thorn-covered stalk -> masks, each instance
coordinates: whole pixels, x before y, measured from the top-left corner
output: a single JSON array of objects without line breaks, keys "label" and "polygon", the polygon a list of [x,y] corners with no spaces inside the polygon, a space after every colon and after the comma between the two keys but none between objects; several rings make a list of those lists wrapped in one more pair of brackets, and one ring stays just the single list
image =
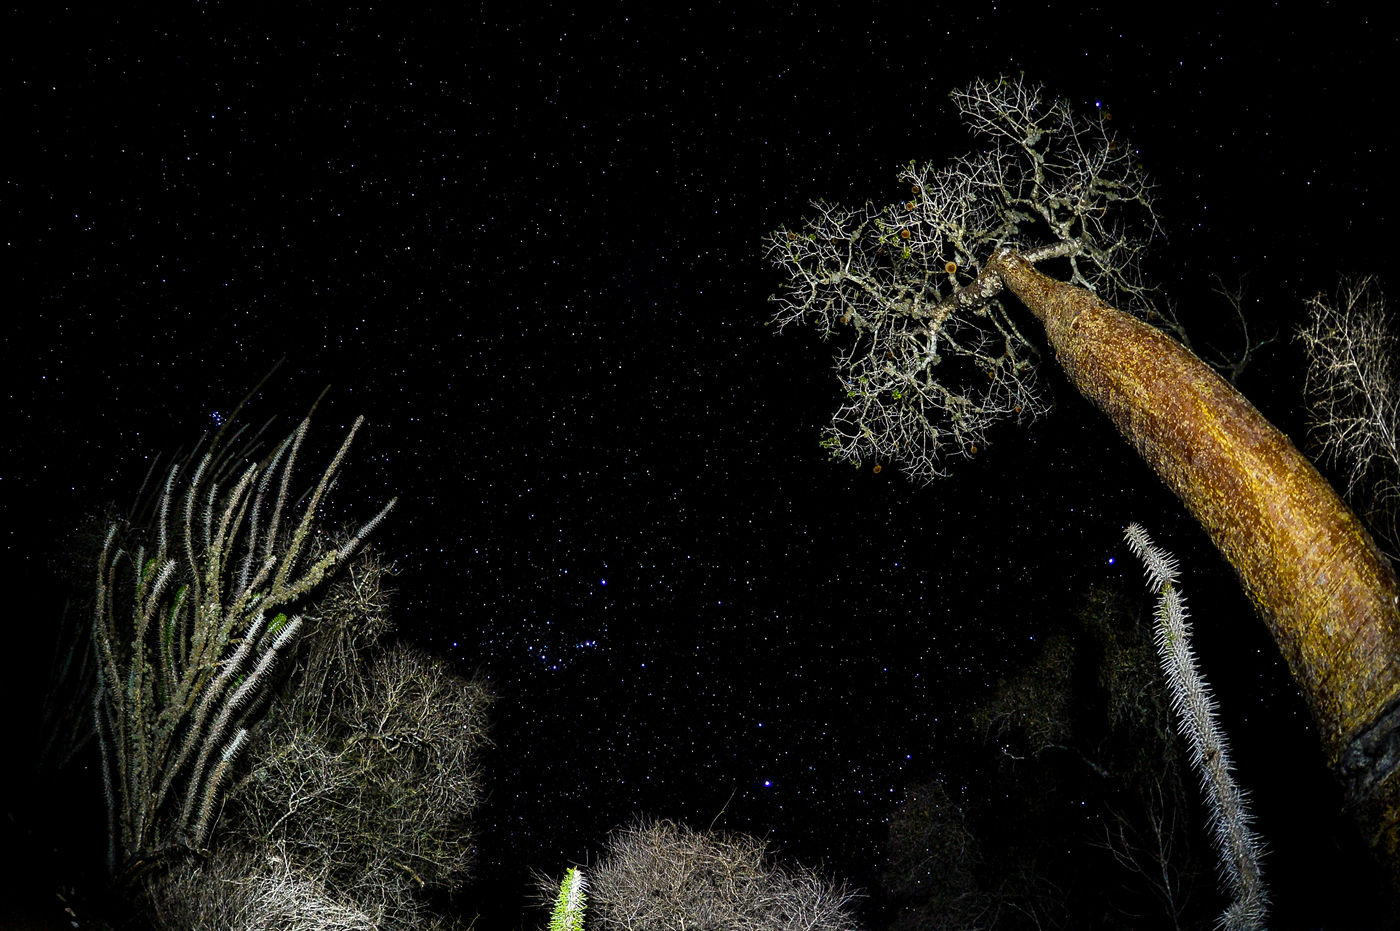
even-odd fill
[{"label": "thorn-covered stalk", "polygon": [[[94,709],[109,823],[108,869],[130,868],[173,846],[203,847],[213,828],[229,776],[253,724],[250,714],[273,684],[277,661],[294,649],[304,625],[300,616],[288,620],[285,614],[307,603],[394,506],[392,500],[342,546],[307,566],[302,556],[321,501],[343,461],[363,418],[357,420],[316,486],[297,523],[288,535],[280,532],[296,455],[308,427],[305,421],[263,462],[247,466],[235,481],[220,481],[232,465],[220,450],[205,452],[187,479],[181,480],[184,463],[171,468],[156,509],[156,526],[149,529],[153,552],[118,548],[119,528],[113,524],[99,560],[93,634],[99,666]],[[277,484],[276,502],[267,508],[267,493]],[[131,564],[128,576],[118,570],[124,561]]]},{"label": "thorn-covered stalk", "polygon": [[1262,928],[1266,919],[1268,899],[1260,866],[1261,848],[1243,792],[1234,778],[1228,741],[1218,722],[1218,707],[1200,671],[1191,642],[1191,631],[1184,599],[1179,589],[1176,558],[1153,544],[1144,528],[1134,522],[1125,529],[1126,541],[1145,566],[1149,589],[1157,595],[1155,639],[1162,671],[1169,690],[1178,729],[1188,743],[1190,761],[1200,777],[1210,812],[1209,822],[1220,857],[1220,869],[1234,899],[1220,919],[1220,926],[1233,931]]}]

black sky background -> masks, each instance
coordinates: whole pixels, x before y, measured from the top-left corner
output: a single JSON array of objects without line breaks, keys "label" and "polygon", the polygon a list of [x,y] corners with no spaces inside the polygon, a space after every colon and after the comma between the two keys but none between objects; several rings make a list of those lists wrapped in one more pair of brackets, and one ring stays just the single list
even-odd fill
[{"label": "black sky background", "polygon": [[1301,20],[1268,3],[1204,13],[1069,4],[611,5],[593,12],[546,4],[468,4],[421,8],[183,3],[131,8],[7,13],[5,252],[3,546],[36,611],[48,611],[49,561],[63,532],[104,501],[130,502],[153,456],[190,445],[285,355],[248,417],[295,421],[329,383],[312,428],[323,463],[357,414],[369,420],[326,515],[331,523],[367,518],[392,494],[402,501],[375,544],[401,567],[395,613],[403,635],[492,680],[497,701],[475,910],[507,917],[525,901],[527,868],[556,872],[599,851],[608,830],[644,813],[767,836],[789,856],[872,887],[889,814],[910,782],[937,772],[975,783],[967,714],[1097,585],[1138,578],[1120,534],[1135,519],[1183,559],[1201,655],[1269,846],[1278,913],[1311,907],[1361,877],[1293,689],[1268,638],[1207,541],[1107,424],[1046,367],[1058,408],[1029,431],[1004,430],[980,460],[930,488],[827,461],[816,443],[837,398],[829,349],[807,334],[764,326],[777,277],[762,257],[762,235],[805,214],[808,199],[892,201],[898,167],[972,147],[945,95],[975,77],[1022,73],[1087,111],[1106,106],[1157,181],[1166,232],[1151,269],[1205,343],[1232,338],[1210,276],[1245,281],[1251,327],[1278,333],[1240,387],[1301,444],[1300,355],[1288,338],[1305,298],[1353,273],[1390,274],[1395,225],[1388,70],[1399,43],[1355,7],[1322,3]]}]

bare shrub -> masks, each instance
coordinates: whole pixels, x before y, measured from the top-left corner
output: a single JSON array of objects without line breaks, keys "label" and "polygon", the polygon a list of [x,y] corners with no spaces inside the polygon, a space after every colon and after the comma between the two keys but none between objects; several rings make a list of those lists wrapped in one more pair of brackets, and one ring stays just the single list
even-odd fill
[{"label": "bare shrub", "polygon": [[599,928],[626,931],[671,931],[708,928],[742,931],[839,931],[857,927],[850,908],[856,896],[843,885],[832,885],[811,870],[778,866],[771,861],[765,842],[743,835],[696,831],[668,820],[641,822],[613,833],[599,863],[589,871],[590,913]]},{"label": "bare shrub", "polygon": [[374,931],[380,925],[353,902],[339,900],[317,881],[294,871],[286,859],[274,855],[262,856],[247,847],[229,846],[205,862],[151,876],[146,883],[145,896],[150,916],[157,927],[197,931]]},{"label": "bare shrub", "polygon": [[237,842],[255,847],[282,846],[299,869],[324,877],[328,887],[353,898],[365,908],[399,918],[421,889],[448,887],[464,878],[474,857],[470,814],[483,798],[477,755],[486,742],[486,711],[491,701],[483,683],[454,676],[445,663],[411,648],[397,646],[377,658],[330,716],[313,722],[284,721],[268,729],[271,746],[264,762],[237,789],[238,814],[228,834]]}]

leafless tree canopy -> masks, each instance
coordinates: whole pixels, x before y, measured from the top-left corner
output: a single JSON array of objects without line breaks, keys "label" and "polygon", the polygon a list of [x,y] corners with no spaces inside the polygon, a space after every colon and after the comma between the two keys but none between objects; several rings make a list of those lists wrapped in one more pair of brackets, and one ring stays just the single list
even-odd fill
[{"label": "leafless tree canopy", "polygon": [[679,931],[683,929],[723,929],[727,931],[845,931],[856,927],[850,908],[854,895],[842,886],[832,886],[811,870],[780,867],[771,862],[765,843],[750,837],[697,831],[667,820],[641,823],[614,833],[600,862],[589,871],[591,920],[606,931]]},{"label": "leafless tree canopy", "polygon": [[996,249],[1010,246],[1033,260],[1067,258],[1069,280],[1120,304],[1148,310],[1148,295],[1139,273],[1140,260],[1156,228],[1149,183],[1130,146],[1110,133],[1103,117],[1088,122],[1025,81],[978,81],[950,95],[965,123],[985,148],[943,166],[909,164],[900,175],[906,199],[886,207],[845,207],[816,200],[814,215],[797,228],[778,230],[768,238],[768,255],[787,277],[783,290],[773,297],[776,325],[810,323],[825,337],[842,336],[836,365],[845,398],[823,440],[833,456],[853,462],[901,462],[915,481],[945,476],[947,457],[972,457],[986,444],[989,427],[1002,420],[1026,421],[1045,412],[1047,403],[1035,380],[1036,350],[980,271]]},{"label": "leafless tree canopy", "polygon": [[1370,277],[1344,282],[1334,299],[1318,294],[1307,302],[1307,317],[1299,335],[1307,351],[1308,365],[1305,386],[1310,408],[1310,426],[1323,458],[1345,473],[1348,497],[1395,554],[1400,548],[1400,332],[1376,282]]}]

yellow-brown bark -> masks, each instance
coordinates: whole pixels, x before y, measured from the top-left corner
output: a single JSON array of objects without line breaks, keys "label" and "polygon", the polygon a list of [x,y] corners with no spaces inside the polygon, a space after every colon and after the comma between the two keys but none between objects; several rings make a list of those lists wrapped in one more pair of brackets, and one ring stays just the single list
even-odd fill
[{"label": "yellow-brown bark", "polygon": [[1042,322],[1059,362],[1079,391],[1101,409],[1182,501],[1238,573],[1246,591],[1272,633],[1312,711],[1328,762],[1341,779],[1365,831],[1393,865],[1400,866],[1400,609],[1400,589],[1394,572],[1355,515],[1294,445],[1229,384],[1184,347],[1151,326],[1107,305],[1088,291],[1048,278],[1014,253],[1003,252],[989,268]]}]

